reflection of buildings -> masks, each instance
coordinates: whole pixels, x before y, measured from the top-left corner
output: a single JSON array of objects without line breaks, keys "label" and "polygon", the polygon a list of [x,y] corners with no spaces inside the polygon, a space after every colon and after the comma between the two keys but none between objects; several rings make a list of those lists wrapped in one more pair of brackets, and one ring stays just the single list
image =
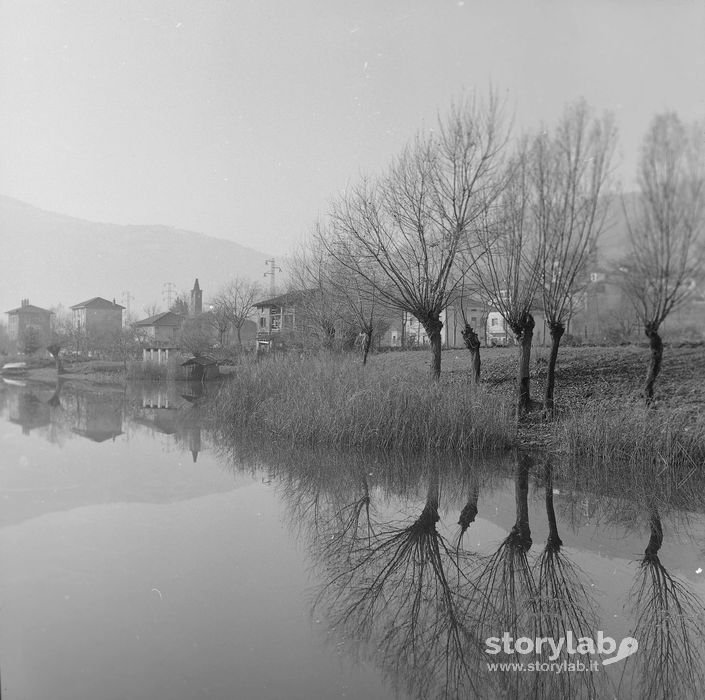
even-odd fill
[{"label": "reflection of buildings", "polygon": [[114,438],[123,433],[122,426],[123,417],[121,404],[109,395],[91,394],[78,394],[76,398],[76,420],[72,432],[96,442],[102,442]]},{"label": "reflection of buildings", "polygon": [[33,393],[28,391],[19,391],[8,396],[8,413],[10,422],[21,425],[23,434],[29,435],[31,430],[43,427],[49,425],[51,419],[50,412],[50,406]]},{"label": "reflection of buildings", "polygon": [[175,392],[167,388],[144,389],[138,404],[139,408],[138,414],[134,418],[134,422],[148,427],[157,432],[169,435],[175,434],[177,428],[176,423],[179,401]]},{"label": "reflection of buildings", "polygon": [[204,395],[203,387],[200,382],[196,384],[190,383],[191,394],[178,394],[175,386],[171,385],[155,387],[145,387],[140,398],[137,403],[138,408],[137,413],[133,418],[134,422],[162,434],[174,436],[176,442],[189,450],[195,463],[201,450],[201,430],[196,413],[189,412],[188,407]]}]

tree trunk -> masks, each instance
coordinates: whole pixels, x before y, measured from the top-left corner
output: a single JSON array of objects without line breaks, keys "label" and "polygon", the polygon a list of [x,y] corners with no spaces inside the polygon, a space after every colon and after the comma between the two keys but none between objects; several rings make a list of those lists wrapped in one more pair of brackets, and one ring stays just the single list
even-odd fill
[{"label": "tree trunk", "polygon": [[530,370],[531,348],[535,323],[532,315],[528,312],[520,321],[511,324],[511,328],[516,337],[519,344],[518,383],[518,401],[517,408],[518,418],[520,418],[530,411],[531,406],[530,389]]},{"label": "tree trunk", "polygon": [[363,355],[362,364],[366,365],[367,360],[372,341],[372,334],[373,330],[370,326],[365,332],[363,343]]},{"label": "tree trunk", "polygon": [[528,552],[532,545],[532,540],[529,522],[528,500],[529,480],[529,472],[533,461],[530,455],[521,451],[517,453],[517,458],[515,480],[515,495],[516,517],[515,523],[510,533],[513,543]]},{"label": "tree trunk", "polygon": [[476,385],[480,382],[481,361],[480,352],[480,341],[478,335],[470,325],[466,323],[461,333],[466,346],[470,352],[473,371],[473,380]]},{"label": "tree trunk", "polygon": [[549,528],[549,534],[546,547],[551,551],[558,552],[562,545],[562,541],[558,533],[553,497],[553,490],[552,465],[548,462],[545,467],[545,501],[547,517]]},{"label": "tree trunk", "polygon": [[241,335],[241,326],[237,326],[237,334],[238,346],[240,347],[242,346]]},{"label": "tree trunk", "polygon": [[645,333],[649,339],[649,344],[651,356],[644,390],[647,405],[650,405],[653,399],[655,381],[660,371],[662,362],[663,350],[663,345],[662,340],[658,332],[658,324],[650,322],[645,325]]},{"label": "tree trunk", "polygon": [[549,322],[549,326],[551,339],[551,348],[548,365],[544,402],[544,411],[552,413],[554,409],[554,400],[555,370],[560,342],[565,330],[563,324],[558,321],[553,322]]},{"label": "tree trunk", "polygon": [[444,323],[440,320],[439,315],[435,314],[422,320],[420,319],[431,345],[432,359],[430,371],[431,377],[436,380],[440,379],[441,369],[441,353],[442,349],[441,332]]}]

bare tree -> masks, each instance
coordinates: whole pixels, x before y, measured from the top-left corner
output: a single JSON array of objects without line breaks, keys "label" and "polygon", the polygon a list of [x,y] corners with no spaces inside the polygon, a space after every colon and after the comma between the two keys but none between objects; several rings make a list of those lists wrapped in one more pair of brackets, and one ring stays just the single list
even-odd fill
[{"label": "bare tree", "polygon": [[644,390],[647,403],[652,402],[655,382],[661,367],[664,346],[659,331],[661,325],[671,312],[687,301],[698,277],[702,275],[705,216],[705,147],[702,136],[702,128],[682,123],[676,114],[666,113],[654,117],[643,143],[638,171],[639,195],[635,206],[631,208],[623,201],[630,242],[629,259],[625,267],[624,284],[649,341],[650,359]]},{"label": "bare tree", "polygon": [[213,315],[222,344],[229,328],[235,329],[238,346],[242,346],[241,331],[246,322],[252,315],[253,309],[261,294],[261,289],[259,284],[243,278],[236,277],[225,287],[221,290],[211,302]]},{"label": "bare tree", "polygon": [[170,307],[169,310],[185,317],[189,315],[189,293],[184,291],[180,291],[173,302]]},{"label": "bare tree", "polygon": [[616,140],[616,131],[611,117],[605,116],[600,119],[593,117],[587,103],[582,100],[568,107],[553,134],[545,132],[534,140],[532,156],[533,214],[536,221],[541,254],[543,306],[551,337],[551,350],[548,363],[544,402],[544,409],[552,412],[554,405],[555,370],[559,345],[572,310],[572,301],[583,275],[588,255],[595,247],[597,239],[605,224],[608,202],[604,192]]},{"label": "bare tree", "polygon": [[157,314],[161,313],[161,309],[158,303],[154,302],[149,303],[143,306],[143,310],[147,318],[150,318],[157,315]]},{"label": "bare tree", "polygon": [[291,263],[292,273],[290,277],[291,291],[297,295],[297,325],[300,330],[305,331],[306,336],[318,341],[321,347],[330,351],[336,344],[337,331],[342,331],[344,311],[342,301],[331,286],[336,274],[332,269],[335,265],[335,261],[322,244],[320,229],[321,225],[317,224],[314,232],[305,243],[294,252]]},{"label": "bare tree", "polygon": [[639,653],[627,660],[625,672],[637,678],[643,697],[698,697],[705,677],[705,661],[702,648],[704,629],[705,609],[698,597],[684,581],[669,573],[658,556],[663,543],[662,523],[657,507],[650,506],[650,538],[640,565],[630,597],[635,618],[632,636],[639,641]]},{"label": "bare tree", "polygon": [[354,341],[361,338],[362,364],[366,364],[375,333],[388,326],[392,311],[381,298],[376,279],[376,269],[365,270],[366,274],[362,275],[343,264],[335,257],[327,252],[328,235],[323,223],[319,222],[313,232],[306,249],[306,254],[301,256],[297,266],[300,271],[299,276],[305,278],[306,286],[317,288],[321,295],[315,299],[320,311],[333,318],[344,336]]},{"label": "bare tree", "polygon": [[530,387],[530,357],[535,321],[531,313],[541,276],[540,242],[531,213],[529,155],[527,140],[522,140],[514,156],[507,165],[507,172],[501,179],[501,193],[492,206],[486,208],[476,227],[472,243],[468,245],[465,254],[471,262],[478,283],[507,322],[517,340],[519,348],[518,391],[518,417],[523,416],[531,408]]},{"label": "bare tree", "polygon": [[341,196],[331,207],[329,237],[326,241],[327,251],[342,264],[374,286],[386,304],[413,314],[422,325],[429,339],[432,353],[431,376],[438,379],[441,369],[441,316],[455,290],[459,277],[453,274],[460,251],[465,244],[470,227],[496,195],[497,178],[493,178],[506,138],[496,97],[492,94],[487,104],[471,101],[453,107],[436,132],[420,134],[393,163],[387,172],[375,181],[365,180]]}]

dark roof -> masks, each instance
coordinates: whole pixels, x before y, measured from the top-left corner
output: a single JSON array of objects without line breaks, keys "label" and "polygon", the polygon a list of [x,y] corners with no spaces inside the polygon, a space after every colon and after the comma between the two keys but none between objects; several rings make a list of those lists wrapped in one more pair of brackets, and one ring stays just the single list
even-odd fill
[{"label": "dark roof", "polygon": [[319,290],[300,290],[296,291],[291,291],[262,301],[255,303],[256,308],[274,305],[279,306],[296,304],[301,301],[304,297],[319,293]]},{"label": "dark roof", "polygon": [[136,326],[178,326],[184,321],[183,316],[170,311],[167,311],[144,319],[135,323]]},{"label": "dark roof", "polygon": [[35,313],[52,314],[55,312],[29,304],[16,308],[5,313],[13,315],[22,312]]},{"label": "dark roof", "polygon": [[189,359],[182,363],[182,366],[190,366],[194,365],[209,366],[217,364],[216,359],[210,356],[203,355],[201,356],[193,357]]},{"label": "dark roof", "polygon": [[124,307],[101,297],[95,297],[70,307],[73,310],[83,308],[116,309],[114,308],[124,309]]}]

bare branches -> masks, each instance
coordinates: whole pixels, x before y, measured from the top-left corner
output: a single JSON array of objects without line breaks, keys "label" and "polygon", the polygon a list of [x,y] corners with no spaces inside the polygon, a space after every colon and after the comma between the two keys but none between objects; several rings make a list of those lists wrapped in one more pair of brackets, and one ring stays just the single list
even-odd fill
[{"label": "bare branches", "polygon": [[229,329],[235,329],[237,336],[238,345],[242,345],[241,331],[245,323],[251,316],[254,306],[261,294],[260,286],[256,282],[236,277],[211,300],[213,317],[220,336],[220,342],[224,343]]},{"label": "bare branches", "polygon": [[576,279],[582,272],[588,253],[595,248],[598,237],[605,225],[609,200],[605,195],[616,138],[616,130],[611,117],[594,118],[585,102],[579,101],[568,108],[553,134],[544,133],[535,139],[533,146],[533,159],[534,213],[541,242],[543,303],[548,324],[563,324],[569,311],[571,295],[575,292]]},{"label": "bare branches", "polygon": [[670,312],[685,302],[691,293],[695,282],[703,273],[703,248],[705,240],[705,146],[696,125],[686,125],[672,112],[655,117],[644,140],[638,174],[640,194],[635,207],[624,204],[630,239],[630,254],[624,270],[626,289],[644,326],[651,325],[656,331]]},{"label": "bare branches", "polygon": [[375,180],[364,180],[333,201],[323,243],[329,254],[343,266],[375,288],[380,299],[388,305],[411,313],[422,323],[431,343],[433,353],[432,376],[440,375],[441,314],[463,276],[455,274],[459,253],[466,247],[472,225],[493,202],[501,188],[495,174],[506,138],[496,97],[491,95],[486,105],[471,101],[455,105],[435,133],[422,133],[395,159],[386,173]]}]

